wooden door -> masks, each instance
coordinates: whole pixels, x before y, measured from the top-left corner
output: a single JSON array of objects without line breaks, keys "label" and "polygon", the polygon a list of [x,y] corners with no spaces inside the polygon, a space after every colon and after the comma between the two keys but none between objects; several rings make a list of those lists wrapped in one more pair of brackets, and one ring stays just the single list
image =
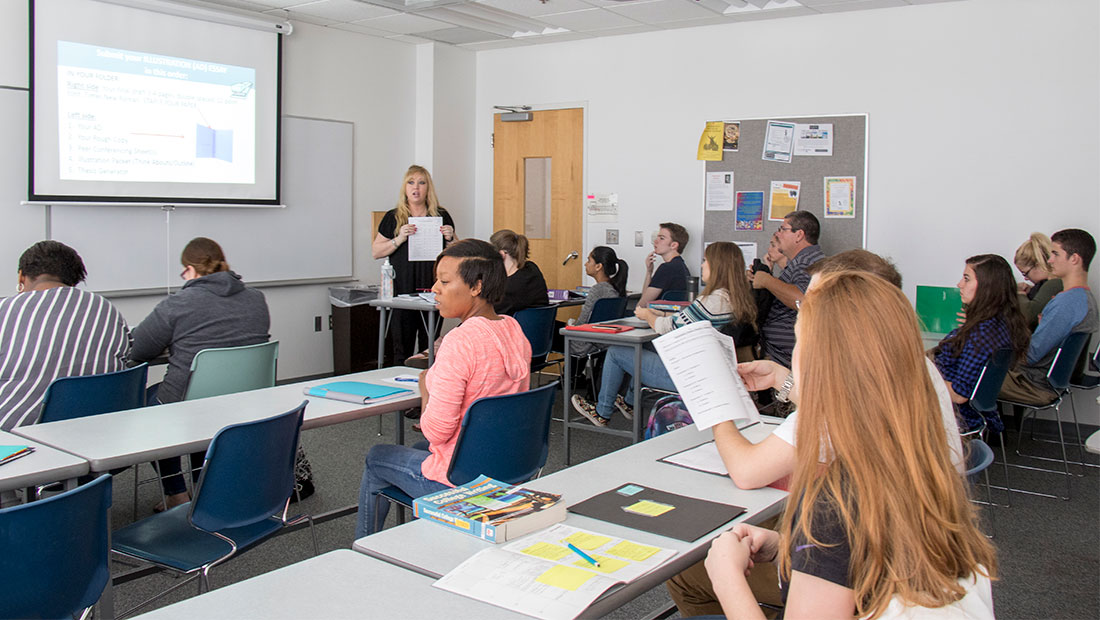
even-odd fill
[{"label": "wooden door", "polygon": [[[529,239],[530,257],[543,272],[549,289],[571,289],[581,284],[585,259],[582,235],[583,159],[583,109],[563,109],[531,112],[533,120],[524,122],[503,122],[497,113],[494,120],[494,231],[507,228],[526,235]],[[548,192],[533,192],[542,196],[548,195],[549,212],[542,217],[528,217],[532,210],[527,179],[531,179],[532,186],[543,182],[549,176]],[[563,266],[563,260],[574,251],[578,256]],[[543,178],[532,172],[537,169],[549,172]]]}]

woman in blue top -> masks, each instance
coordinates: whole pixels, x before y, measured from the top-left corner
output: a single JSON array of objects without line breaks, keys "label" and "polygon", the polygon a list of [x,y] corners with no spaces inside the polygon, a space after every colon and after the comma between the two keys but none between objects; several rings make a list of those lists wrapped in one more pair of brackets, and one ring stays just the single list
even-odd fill
[{"label": "woman in blue top", "polygon": [[1014,354],[1013,363],[1022,358],[1028,347],[1030,333],[1016,297],[1016,285],[1010,265],[999,255],[986,254],[967,258],[962,278],[957,285],[965,310],[965,319],[962,325],[950,333],[931,352],[932,358],[943,377],[962,420],[962,431],[969,431],[979,426],[984,416],[993,430],[1000,432],[1005,428],[997,412],[979,413],[969,405],[969,398],[980,376],[982,368],[996,350],[1010,347]]}]

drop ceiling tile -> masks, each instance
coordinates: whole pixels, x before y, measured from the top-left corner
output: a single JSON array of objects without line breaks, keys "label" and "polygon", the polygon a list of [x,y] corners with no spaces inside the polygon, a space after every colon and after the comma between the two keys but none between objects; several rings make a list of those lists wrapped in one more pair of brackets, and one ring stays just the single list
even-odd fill
[{"label": "drop ceiling tile", "polygon": [[[306,3],[302,0],[249,0],[249,3],[261,5],[270,8],[285,8]],[[230,6],[232,3],[221,0],[212,0],[213,3],[223,5]]]},{"label": "drop ceiling tile", "polygon": [[452,25],[435,20],[411,14],[397,13],[393,15],[353,22],[367,27],[386,31],[393,34],[408,35],[445,28]]},{"label": "drop ceiling tile", "polygon": [[816,6],[816,10],[822,13],[829,13],[884,8],[889,8],[903,6],[909,6],[909,3],[904,0],[853,0],[853,1],[824,5]]},{"label": "drop ceiling tile", "polygon": [[568,32],[566,33],[553,34],[527,37],[523,38],[533,45],[549,43],[554,43],[592,38],[588,33]]},{"label": "drop ceiling tile", "polygon": [[292,12],[298,12],[329,19],[334,23],[349,22],[397,14],[397,11],[353,0],[323,0],[289,7]]},{"label": "drop ceiling tile", "polygon": [[815,15],[820,14],[818,9],[799,6],[792,6],[794,7],[746,12],[727,13],[726,16],[730,21],[751,21],[801,16],[804,15]]},{"label": "drop ceiling tile", "polygon": [[715,17],[714,13],[687,0],[655,0],[651,2],[621,4],[606,9],[644,23],[654,24],[691,19]]},{"label": "drop ceiling tile", "polygon": [[330,28],[342,30],[384,38],[393,36],[393,33],[377,29],[364,26],[360,24],[348,23],[343,23],[339,24],[333,24],[329,26]]},{"label": "drop ceiling tile", "polygon": [[489,50],[525,46],[530,44],[524,39],[501,39],[503,40],[480,43],[463,44],[458,46],[461,49],[475,51]]},{"label": "drop ceiling tile", "polygon": [[264,14],[284,19],[317,25],[328,25],[333,23],[333,20],[310,15],[305,13],[301,13],[285,9],[271,9],[264,11]]},{"label": "drop ceiling tile", "polygon": [[539,16],[539,20],[558,27],[562,27],[577,32],[585,32],[610,28],[638,25],[638,22],[613,12],[594,8],[584,10],[550,15]]},{"label": "drop ceiling tile", "polygon": [[405,35],[397,35],[388,37],[387,40],[398,41],[411,44],[422,44],[433,43],[433,41],[415,36]]},{"label": "drop ceiling tile", "polygon": [[475,4],[481,4],[527,17],[537,17],[543,15],[568,12],[572,11],[592,8],[592,5],[580,0],[547,0],[543,2],[536,0],[478,0]]},{"label": "drop ceiling tile", "polygon": [[657,26],[660,29],[672,29],[692,27],[698,27],[730,23],[732,21],[728,17],[720,16],[713,16],[711,17],[701,18],[662,23]]},{"label": "drop ceiling tile", "polygon": [[272,8],[283,8],[288,5],[301,2],[301,0],[297,0],[297,2],[292,2],[288,0],[254,0],[250,1],[240,0],[215,0],[212,4],[249,11],[260,12]]},{"label": "drop ceiling tile", "polygon": [[418,36],[440,42],[456,45],[470,43],[476,43],[501,40],[506,38],[492,33],[474,29],[461,27],[453,27],[437,30],[418,33]]},{"label": "drop ceiling tile", "polygon": [[597,37],[616,36],[656,31],[661,28],[656,26],[647,24],[636,24],[636,25],[592,31],[587,33]]}]

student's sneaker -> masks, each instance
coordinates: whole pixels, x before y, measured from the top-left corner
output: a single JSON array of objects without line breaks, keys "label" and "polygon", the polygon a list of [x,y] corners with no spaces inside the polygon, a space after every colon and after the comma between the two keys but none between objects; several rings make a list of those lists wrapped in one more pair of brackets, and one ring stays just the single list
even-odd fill
[{"label": "student's sneaker", "polygon": [[634,411],[633,406],[629,405],[621,395],[616,395],[614,405],[621,414],[628,420],[633,420]]},{"label": "student's sneaker", "polygon": [[598,414],[594,405],[589,401],[578,395],[572,395],[571,402],[573,407],[594,425],[600,427],[606,427],[609,421]]}]

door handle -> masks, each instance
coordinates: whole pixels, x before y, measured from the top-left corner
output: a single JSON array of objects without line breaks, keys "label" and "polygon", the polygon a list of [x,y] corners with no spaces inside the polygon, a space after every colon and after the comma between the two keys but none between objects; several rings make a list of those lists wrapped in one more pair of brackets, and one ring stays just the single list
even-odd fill
[{"label": "door handle", "polygon": [[569,254],[568,254],[562,264],[564,266],[571,260],[578,258],[579,255],[577,251],[573,251]]}]

